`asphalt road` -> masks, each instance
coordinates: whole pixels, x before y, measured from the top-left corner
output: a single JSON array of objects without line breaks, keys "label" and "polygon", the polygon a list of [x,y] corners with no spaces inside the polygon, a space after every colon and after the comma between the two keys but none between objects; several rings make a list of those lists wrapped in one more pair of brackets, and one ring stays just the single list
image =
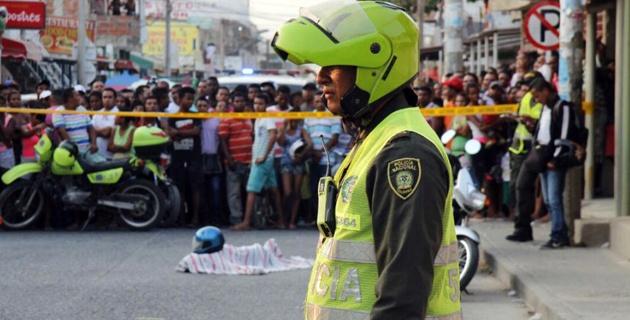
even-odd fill
[{"label": "asphalt road", "polygon": [[[224,276],[184,274],[175,271],[175,265],[190,251],[193,229],[144,232],[102,231],[94,232],[0,232],[0,319],[190,319],[263,319],[286,320],[300,319],[309,271],[303,270],[277,273],[260,276]],[[473,295],[463,295],[465,319],[493,319],[492,315],[497,316],[497,309],[527,318],[523,305],[506,296],[506,290],[491,277],[482,274],[473,280],[469,288]],[[233,245],[243,245],[275,238],[285,255],[297,255],[312,258],[317,235],[315,231],[298,230],[294,231],[259,231],[242,233],[226,232],[226,240]],[[495,319],[522,319],[518,316]]]}]

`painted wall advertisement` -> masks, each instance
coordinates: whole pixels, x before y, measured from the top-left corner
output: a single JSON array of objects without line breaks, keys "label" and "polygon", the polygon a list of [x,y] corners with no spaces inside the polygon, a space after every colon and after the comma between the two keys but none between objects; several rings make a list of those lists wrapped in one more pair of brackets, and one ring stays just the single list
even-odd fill
[{"label": "painted wall advertisement", "polygon": [[[198,37],[198,30],[196,26],[184,23],[171,23],[171,41],[177,48],[178,53],[180,57],[185,56],[193,56],[195,51],[195,42]],[[147,41],[143,47],[143,53],[146,55],[156,57],[163,57],[165,50],[165,25],[163,22],[151,21],[147,27],[148,37]]]},{"label": "painted wall advertisement", "polygon": [[[40,34],[40,41],[49,53],[72,56],[74,46],[78,39],[78,19],[62,17],[50,16],[46,20],[46,27]],[[88,20],[86,30],[89,41],[95,42],[95,28],[96,24],[94,20]]]}]

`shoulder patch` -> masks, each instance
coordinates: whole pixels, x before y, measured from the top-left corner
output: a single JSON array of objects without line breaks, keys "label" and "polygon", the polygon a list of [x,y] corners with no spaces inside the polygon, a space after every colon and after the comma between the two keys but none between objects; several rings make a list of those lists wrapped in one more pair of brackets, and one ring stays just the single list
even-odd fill
[{"label": "shoulder patch", "polygon": [[416,158],[401,158],[389,162],[387,168],[389,186],[397,196],[404,200],[408,199],[415,191],[419,184],[421,177],[421,173],[422,173],[420,160]]}]

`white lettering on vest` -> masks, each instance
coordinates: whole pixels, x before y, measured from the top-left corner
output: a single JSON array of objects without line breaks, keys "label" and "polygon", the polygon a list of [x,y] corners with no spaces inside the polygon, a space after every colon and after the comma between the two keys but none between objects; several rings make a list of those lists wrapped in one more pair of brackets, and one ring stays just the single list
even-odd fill
[{"label": "white lettering on vest", "polygon": [[318,267],[316,281],[313,285],[313,291],[316,291],[317,295],[321,296],[325,296],[328,290],[328,287],[322,283],[322,276],[325,274],[327,277],[330,276],[330,270],[328,266],[328,265],[322,263]]},{"label": "white lettering on vest", "polygon": [[337,287],[339,279],[340,273],[340,269],[338,266],[334,266],[333,269],[333,278],[331,284],[331,288],[333,288],[330,293],[330,298],[331,300],[335,300],[337,299],[336,295],[337,291]]},{"label": "white lettering on vest", "polygon": [[361,304],[360,280],[359,282],[358,268],[350,268],[347,273],[346,278],[344,285],[343,290],[339,298],[339,300],[343,301],[347,300],[348,296],[354,296],[354,301]]}]

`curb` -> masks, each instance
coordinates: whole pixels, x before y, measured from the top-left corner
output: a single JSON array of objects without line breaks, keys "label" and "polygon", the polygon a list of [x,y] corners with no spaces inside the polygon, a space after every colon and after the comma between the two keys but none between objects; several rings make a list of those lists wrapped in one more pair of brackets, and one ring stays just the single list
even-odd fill
[{"label": "curb", "polygon": [[[552,293],[542,284],[537,284],[533,276],[529,272],[499,253],[492,252],[492,249],[482,248],[480,250],[482,259],[484,259],[493,272],[495,277],[503,283],[508,285],[511,289],[516,291],[529,307],[534,309],[538,313],[542,315],[542,319],[551,320],[572,320],[581,319],[581,317],[573,312],[558,298]],[[493,244],[490,240],[482,235],[483,239],[481,243]]]}]

